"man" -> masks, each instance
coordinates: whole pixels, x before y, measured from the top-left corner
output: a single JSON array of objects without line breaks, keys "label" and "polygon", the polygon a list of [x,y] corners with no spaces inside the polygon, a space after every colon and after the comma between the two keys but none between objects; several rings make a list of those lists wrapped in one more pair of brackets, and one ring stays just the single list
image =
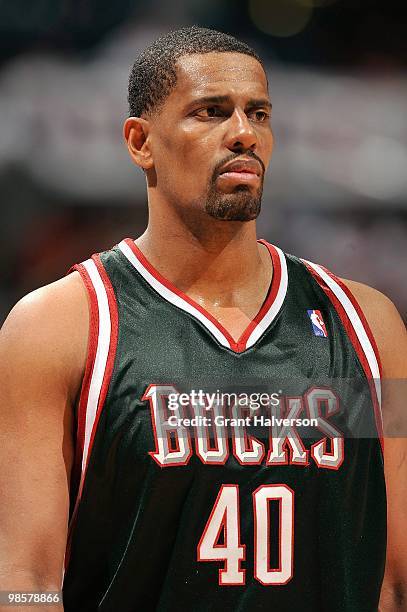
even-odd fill
[{"label": "man", "polygon": [[[145,172],[149,205],[149,228],[135,241],[130,239],[74,268],[70,275],[27,296],[13,309],[2,331],[1,350],[2,371],[1,580],[3,590],[59,590],[64,572],[64,609],[69,611],[198,610],[287,610],[369,612],[378,609],[386,552],[386,511],[380,413],[380,360],[383,378],[406,378],[406,331],[392,303],[376,290],[351,281],[340,280],[320,266],[297,259],[256,238],[255,218],[259,215],[263,181],[273,147],[267,79],[261,62],[252,49],[228,35],[195,27],[170,33],[149,46],[134,64],[129,86],[130,118],[125,121],[124,133],[131,159]],[[388,501],[387,565],[380,606],[381,611],[406,610],[407,542],[403,521],[407,506],[404,440],[388,439],[384,445]],[[267,393],[266,415],[319,417],[309,436],[292,425],[251,428],[254,407],[236,400],[238,392],[256,391],[256,400]],[[340,428],[365,420],[376,435],[346,437]],[[354,380],[363,391],[355,395],[320,382]],[[236,398],[226,406],[221,393],[226,390]],[[381,404],[385,418],[391,401],[385,395]],[[231,417],[227,427],[218,419]]]}]

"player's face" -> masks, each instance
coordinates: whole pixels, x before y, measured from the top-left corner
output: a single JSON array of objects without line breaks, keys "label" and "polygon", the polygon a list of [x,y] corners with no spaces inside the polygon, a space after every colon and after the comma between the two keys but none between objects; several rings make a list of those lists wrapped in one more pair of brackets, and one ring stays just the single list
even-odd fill
[{"label": "player's face", "polygon": [[240,53],[215,53],[182,56],[177,64],[177,84],[164,103],[158,115],[152,118],[150,128],[150,143],[154,167],[156,189],[175,206],[199,208],[217,219],[244,221],[255,219],[260,211],[264,174],[271,158],[273,138],[270,122],[271,108],[264,69],[256,59]]}]

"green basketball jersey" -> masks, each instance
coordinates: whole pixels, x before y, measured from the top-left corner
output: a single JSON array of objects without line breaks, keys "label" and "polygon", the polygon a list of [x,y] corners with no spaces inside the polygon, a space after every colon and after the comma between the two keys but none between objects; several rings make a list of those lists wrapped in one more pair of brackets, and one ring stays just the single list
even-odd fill
[{"label": "green basketball jersey", "polygon": [[380,414],[380,368],[376,345],[358,304],[346,286],[324,267],[291,256],[262,240],[273,261],[273,276],[269,292],[258,314],[237,341],[211,315],[154,269],[131,239],[126,239],[115,247],[73,267],[80,273],[89,294],[90,330],[88,358],[76,414],[76,445],[71,487],[71,513],[63,589],[65,612],[234,611],[377,612],[385,561],[386,505]]}]

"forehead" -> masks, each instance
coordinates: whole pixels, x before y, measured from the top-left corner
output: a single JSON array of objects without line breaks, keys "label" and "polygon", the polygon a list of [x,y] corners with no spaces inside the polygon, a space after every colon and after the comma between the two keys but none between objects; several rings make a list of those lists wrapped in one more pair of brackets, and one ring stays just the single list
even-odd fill
[{"label": "forehead", "polygon": [[177,60],[177,84],[173,91],[175,95],[192,97],[201,95],[224,94],[246,94],[250,96],[267,96],[267,79],[263,68],[256,58],[241,53],[221,52],[211,52],[209,53],[183,56]]}]

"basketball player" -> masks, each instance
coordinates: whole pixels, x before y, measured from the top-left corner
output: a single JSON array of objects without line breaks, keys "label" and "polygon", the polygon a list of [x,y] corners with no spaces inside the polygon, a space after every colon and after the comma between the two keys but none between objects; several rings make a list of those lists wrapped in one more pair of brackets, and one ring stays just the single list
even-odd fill
[{"label": "basketball player", "polygon": [[[271,106],[263,64],[251,47],[225,34],[195,27],[170,33],[149,46],[134,63],[129,86],[130,117],[125,121],[124,134],[132,161],[145,172],[150,219],[145,233],[74,267],[68,276],[30,294],[15,306],[3,328],[1,343],[1,590],[58,591],[63,581],[66,612],[203,611],[303,610],[309,612],[369,612],[380,611],[407,610],[406,441],[385,439],[383,468],[382,420],[391,409],[389,397],[381,397],[379,378],[406,378],[406,332],[394,305],[383,294],[362,284],[338,278],[322,267],[287,254],[255,236],[264,176],[272,154]],[[235,402],[226,407],[216,394],[226,388],[263,391],[271,380],[296,382],[295,393],[276,387],[280,404],[267,406],[270,414],[319,417],[310,438],[292,424],[275,429],[243,428],[240,421],[250,415],[251,406]],[[350,398],[319,381],[352,379],[370,391]],[[341,428],[364,419],[377,435],[346,437]],[[211,423],[188,426],[188,417],[213,416]],[[226,427],[213,423],[220,416],[237,418]],[[386,481],[388,501],[387,562],[386,567]],[[178,402],[170,420],[169,400]]]}]

